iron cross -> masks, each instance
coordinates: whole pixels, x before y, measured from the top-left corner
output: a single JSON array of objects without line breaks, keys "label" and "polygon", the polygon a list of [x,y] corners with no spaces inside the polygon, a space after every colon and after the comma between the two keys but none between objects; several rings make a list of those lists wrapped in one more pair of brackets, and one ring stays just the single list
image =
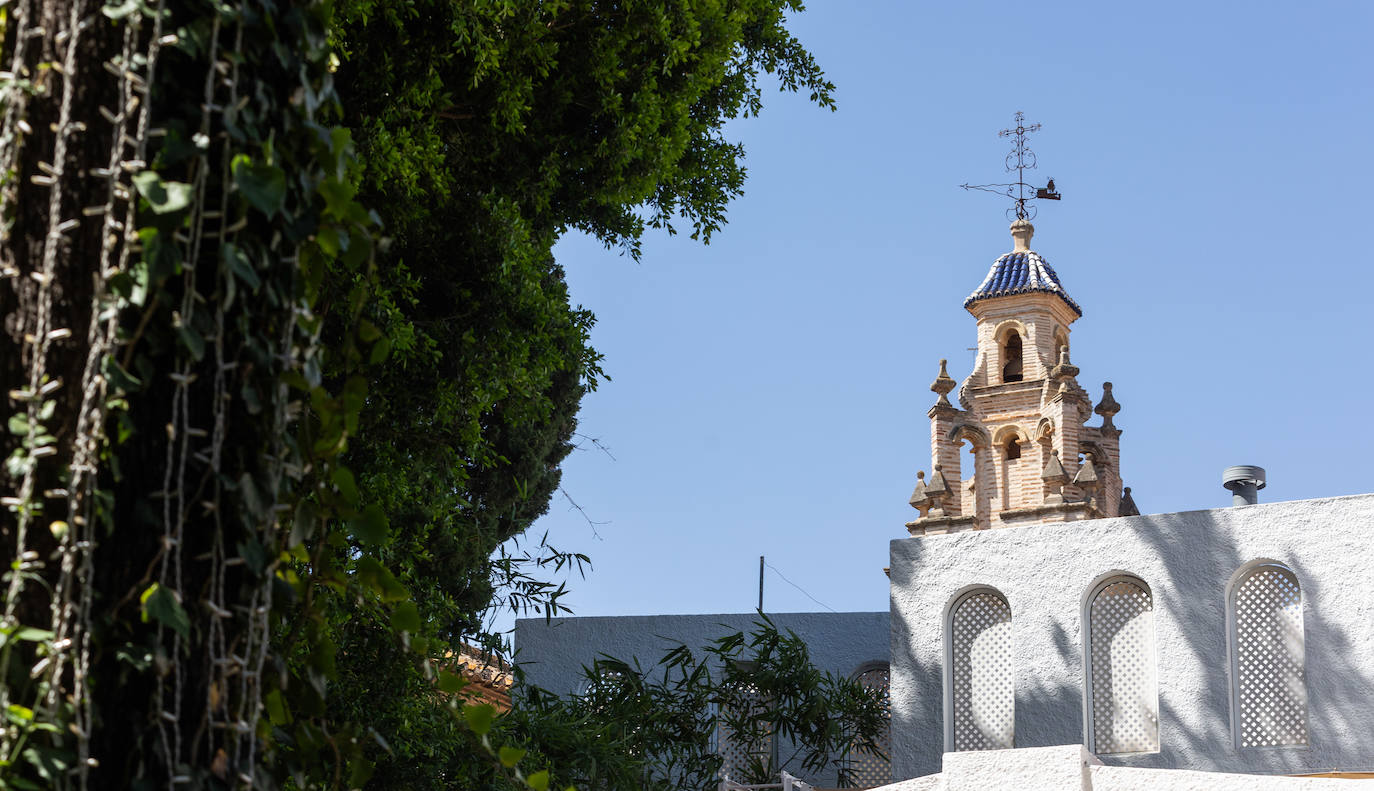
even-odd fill
[{"label": "iron cross", "polygon": [[[1054,179],[1050,179],[1044,188],[1036,188],[1024,182],[1024,170],[1037,168],[1037,158],[1026,142],[1027,135],[1040,129],[1040,123],[1026,124],[1023,112],[1015,112],[1015,127],[1001,130],[998,137],[1014,137],[1012,151],[1006,155],[1005,163],[1007,172],[1016,171],[1018,182],[974,185],[962,184],[963,189],[986,191],[1012,198],[1014,202],[1014,208],[1007,211],[1014,214],[1017,219],[1033,219],[1037,208],[1033,205],[1027,206],[1028,202],[1037,199],[1059,200],[1061,196],[1055,190]],[[1028,195],[1027,190],[1033,191]]]}]

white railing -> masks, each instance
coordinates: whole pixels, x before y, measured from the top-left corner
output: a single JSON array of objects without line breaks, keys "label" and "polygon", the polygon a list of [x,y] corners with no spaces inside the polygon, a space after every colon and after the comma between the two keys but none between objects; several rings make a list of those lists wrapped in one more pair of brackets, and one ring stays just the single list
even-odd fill
[{"label": "white railing", "polygon": [[743,784],[735,782],[727,776],[720,782],[719,791],[759,791],[763,789],[781,789],[781,791],[814,791],[813,786],[793,776],[785,771],[781,771],[781,782],[764,784]]}]

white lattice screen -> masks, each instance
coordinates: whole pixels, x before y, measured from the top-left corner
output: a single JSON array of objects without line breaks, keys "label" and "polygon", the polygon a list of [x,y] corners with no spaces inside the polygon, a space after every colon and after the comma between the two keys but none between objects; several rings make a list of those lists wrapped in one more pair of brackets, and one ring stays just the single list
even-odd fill
[{"label": "white lattice screen", "polygon": [[1258,567],[1242,580],[1236,589],[1234,601],[1235,650],[1240,746],[1245,747],[1308,745],[1303,629],[1300,587],[1292,572],[1280,566],[1266,565]]},{"label": "white lattice screen", "polygon": [[582,696],[585,700],[600,700],[615,696],[620,694],[627,680],[622,672],[611,670],[602,670],[599,674],[584,680]]},{"label": "white lattice screen", "polygon": [[951,620],[952,749],[957,751],[1012,748],[1014,739],[1014,683],[1012,649],[1011,611],[1005,599],[996,591],[984,590],[966,596],[956,605]]},{"label": "white lattice screen", "polygon": [[1152,596],[1141,583],[1121,579],[1104,586],[1091,601],[1089,617],[1092,725],[1093,729],[1093,751],[1101,755],[1159,751],[1156,657]]},{"label": "white lattice screen", "polygon": [[725,721],[734,718],[746,719],[765,712],[770,704],[760,691],[751,684],[743,689],[739,695],[740,705],[733,710],[722,712],[716,732],[717,750],[722,758],[721,775],[737,781],[744,777],[749,767],[758,764],[769,765],[773,755],[773,744],[775,736],[771,731],[761,734],[736,734]]},{"label": "white lattice screen", "polygon": [[[849,778],[852,788],[869,788],[892,783],[889,760],[884,756],[890,755],[890,730],[885,728],[881,738],[877,741],[882,754],[867,751],[856,748],[851,751],[850,757],[851,761]],[[857,677],[857,681],[866,688],[878,691],[890,718],[890,675],[888,667],[878,667],[863,672]]]}]

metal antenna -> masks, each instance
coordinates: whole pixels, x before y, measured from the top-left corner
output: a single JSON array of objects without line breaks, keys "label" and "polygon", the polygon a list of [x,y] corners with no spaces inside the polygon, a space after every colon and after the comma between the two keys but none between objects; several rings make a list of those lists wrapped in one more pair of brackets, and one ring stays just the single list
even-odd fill
[{"label": "metal antenna", "polygon": [[[1037,215],[1036,207],[1027,203],[1036,199],[1060,200],[1061,196],[1055,189],[1054,179],[1049,179],[1045,187],[1037,189],[1024,181],[1024,170],[1037,168],[1036,156],[1026,143],[1026,135],[1039,130],[1042,124],[1036,123],[1026,125],[1023,112],[1017,111],[1015,115],[1015,127],[999,131],[999,137],[1014,137],[1012,152],[1007,154],[1005,162],[1007,173],[1015,171],[1018,177],[1018,182],[973,185],[965,184],[960,186],[967,190],[978,190],[1006,196],[1014,200],[1014,208],[1008,210],[1009,219],[1013,213],[1016,219],[1032,219]],[[1033,194],[1027,195],[1027,190],[1032,190]]]}]

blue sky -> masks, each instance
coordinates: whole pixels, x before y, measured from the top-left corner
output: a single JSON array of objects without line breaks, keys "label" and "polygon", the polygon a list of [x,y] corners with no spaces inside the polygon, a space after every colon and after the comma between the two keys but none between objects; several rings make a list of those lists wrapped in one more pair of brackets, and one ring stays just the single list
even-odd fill
[{"label": "blue sky", "polygon": [[777,573],[836,611],[886,610],[888,546],[915,513],[906,503],[918,469],[929,469],[928,387],[943,356],[956,380],[970,372],[975,322],[960,306],[998,255],[1011,249],[1004,199],[958,189],[959,184],[1002,181],[1007,142],[997,136],[1019,109],[1044,128],[1028,141],[1040,160],[1033,181],[1054,177],[1064,200],[1041,204],[1032,247],[1048,259],[1086,315],[1071,328],[1079,380],[1095,398],[1109,379],[1122,406],[1122,472],[1143,513],[1225,506],[1220,470],[1231,464],[1259,464],[1270,472],[1266,501],[1346,495],[1374,490],[1374,429],[1369,408],[1374,377],[1374,273],[1367,249],[1374,226],[1374,46],[1374,4],[863,2],[815,2],[792,26],[838,86],[838,113],[822,112],[801,97],[769,91],[762,117],[732,123],[728,133],[746,145],[749,180],[725,227],[707,247],[682,237],[651,236],[639,263],[570,236],[556,248],[575,301],[597,313],[594,341],[612,378],[583,401],[580,431],[610,449],[576,451],[564,464],[564,487],[597,526],[559,497],[532,531],[594,559],[587,579],[571,578],[566,602],[580,615],[741,612],[756,606],[759,555],[768,557],[765,608],[776,612],[824,610]]}]

